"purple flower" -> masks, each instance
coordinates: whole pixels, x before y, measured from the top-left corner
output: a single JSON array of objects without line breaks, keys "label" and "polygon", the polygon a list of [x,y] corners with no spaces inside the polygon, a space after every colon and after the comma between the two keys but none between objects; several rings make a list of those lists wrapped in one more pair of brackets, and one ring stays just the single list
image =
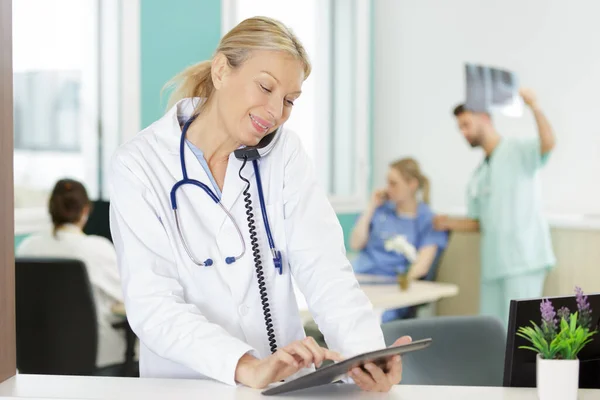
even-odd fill
[{"label": "purple flower", "polygon": [[579,324],[583,327],[589,329],[591,326],[592,317],[591,319],[591,310],[588,298],[583,292],[583,290],[579,287],[575,287],[576,295],[576,301],[577,303]]},{"label": "purple flower", "polygon": [[558,322],[555,318],[556,314],[555,310],[551,302],[547,299],[543,299],[540,305],[540,309],[542,317],[542,329],[544,333],[547,340],[551,340],[556,331],[557,323]]},{"label": "purple flower", "polygon": [[576,299],[577,305],[579,312],[585,311],[589,310],[590,307],[588,299],[588,296],[584,295],[584,294],[581,288],[576,286],[575,288],[576,294]]},{"label": "purple flower", "polygon": [[558,310],[557,315],[559,318],[560,319],[565,319],[568,323],[570,316],[570,310],[566,307],[562,307],[562,308]]}]

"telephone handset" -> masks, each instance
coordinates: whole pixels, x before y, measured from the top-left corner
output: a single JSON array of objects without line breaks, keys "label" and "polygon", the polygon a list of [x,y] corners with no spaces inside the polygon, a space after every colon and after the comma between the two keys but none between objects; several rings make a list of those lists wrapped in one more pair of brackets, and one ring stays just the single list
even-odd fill
[{"label": "telephone handset", "polygon": [[281,253],[275,249],[274,243],[272,238],[265,206],[259,169],[257,160],[265,156],[272,150],[280,136],[281,126],[278,129],[262,138],[256,146],[249,146],[235,150],[234,153],[235,157],[243,161],[242,165],[239,171],[239,177],[246,183],[246,187],[243,192],[252,251],[259,291],[270,349],[273,354],[277,351],[277,346],[274,327],[268,297],[260,251],[258,242],[250,192],[250,181],[242,176],[242,171],[248,161],[252,161],[255,174],[259,198],[264,222],[275,267],[281,276],[283,267],[282,262]]},{"label": "telephone handset", "polygon": [[266,156],[272,149],[274,147],[280,136],[281,127],[275,130],[275,131],[264,136],[256,146],[248,146],[235,150],[234,153],[235,157],[241,160],[253,161]]}]

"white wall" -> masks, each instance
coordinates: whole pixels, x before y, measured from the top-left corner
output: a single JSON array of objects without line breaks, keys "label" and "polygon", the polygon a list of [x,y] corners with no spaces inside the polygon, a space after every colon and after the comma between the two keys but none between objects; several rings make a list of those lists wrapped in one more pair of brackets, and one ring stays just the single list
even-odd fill
[{"label": "white wall", "polygon": [[[447,212],[464,209],[464,190],[470,174],[482,157],[482,153],[469,148],[457,131],[451,110],[465,96],[463,63],[467,61],[506,67],[517,72],[522,82],[537,91],[543,108],[556,131],[558,146],[549,163],[542,173],[546,211],[551,214],[600,214],[600,155],[600,26],[597,22],[600,11],[600,3],[593,0],[570,2],[557,0],[499,1],[464,0],[442,1],[375,0],[374,5],[374,184],[383,185],[388,163],[397,158],[410,155],[417,157],[432,181],[433,206],[440,211]],[[534,119],[528,112],[519,120],[495,117],[497,129],[505,136],[536,134]]]}]

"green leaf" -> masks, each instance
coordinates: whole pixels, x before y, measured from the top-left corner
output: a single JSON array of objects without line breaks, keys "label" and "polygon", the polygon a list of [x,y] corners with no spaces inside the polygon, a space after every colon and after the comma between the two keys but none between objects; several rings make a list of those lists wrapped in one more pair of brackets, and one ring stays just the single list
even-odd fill
[{"label": "green leaf", "polygon": [[539,351],[541,350],[530,346],[519,346],[520,349],[525,349],[533,351],[537,353],[541,352]]},{"label": "green leaf", "polygon": [[577,323],[577,313],[575,313],[571,315],[570,322],[570,328],[571,332],[575,332]]},{"label": "green leaf", "polygon": [[532,346],[521,346],[520,348],[538,352],[544,359],[575,359],[580,351],[590,342],[597,331],[591,331],[586,327],[581,325],[578,317],[578,313],[575,313],[566,318],[561,318],[557,331],[549,328],[544,322],[541,327],[531,320],[531,326],[527,326],[521,327],[517,330],[516,335],[523,338],[529,342]]}]

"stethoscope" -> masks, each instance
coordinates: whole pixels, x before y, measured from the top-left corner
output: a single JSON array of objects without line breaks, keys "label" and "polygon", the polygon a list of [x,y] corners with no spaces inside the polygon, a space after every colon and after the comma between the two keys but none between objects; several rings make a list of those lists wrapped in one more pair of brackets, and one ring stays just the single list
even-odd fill
[{"label": "stethoscope", "polygon": [[[240,229],[230,212],[224,207],[219,198],[207,185],[197,180],[188,178],[187,169],[185,163],[185,141],[187,130],[197,115],[188,119],[183,127],[180,142],[180,161],[182,173],[182,179],[174,184],[170,193],[171,203],[175,218],[178,235],[189,258],[197,265],[207,267],[213,265],[213,261],[210,257],[203,261],[200,261],[195,258],[188,245],[182,232],[181,226],[178,213],[176,194],[177,189],[185,185],[192,185],[201,188],[223,211],[235,227],[242,246],[241,252],[238,255],[226,257],[225,260],[226,264],[232,264],[244,256],[246,252],[246,245]],[[252,160],[255,174],[262,216],[265,227],[269,245],[276,266],[281,276],[282,272],[281,254],[276,250],[269,223],[266,210],[262,188],[262,184],[257,159]]]}]

